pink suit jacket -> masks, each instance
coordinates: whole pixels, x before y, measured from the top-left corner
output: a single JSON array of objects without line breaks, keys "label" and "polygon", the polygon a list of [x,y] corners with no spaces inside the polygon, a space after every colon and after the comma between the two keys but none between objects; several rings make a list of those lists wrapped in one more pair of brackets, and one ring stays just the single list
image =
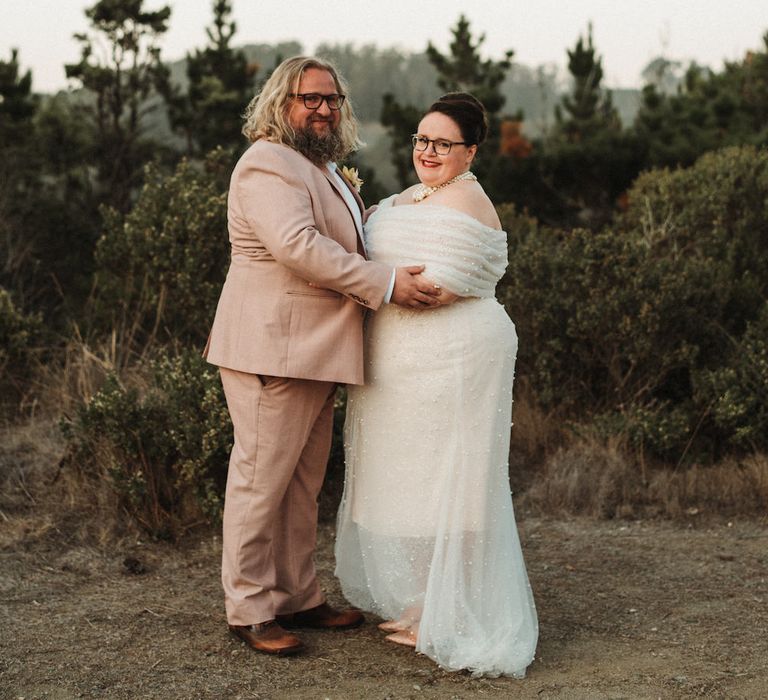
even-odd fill
[{"label": "pink suit jacket", "polygon": [[[358,384],[363,384],[363,358],[362,325],[365,308],[376,309],[382,304],[392,273],[391,267],[365,259],[351,211],[346,204],[337,181],[326,168],[319,167],[287,145],[258,140],[242,155],[232,174],[228,198],[228,228],[231,247],[231,262],[204,355],[214,365],[248,373]],[[356,192],[350,188],[362,213],[362,202]]]}]

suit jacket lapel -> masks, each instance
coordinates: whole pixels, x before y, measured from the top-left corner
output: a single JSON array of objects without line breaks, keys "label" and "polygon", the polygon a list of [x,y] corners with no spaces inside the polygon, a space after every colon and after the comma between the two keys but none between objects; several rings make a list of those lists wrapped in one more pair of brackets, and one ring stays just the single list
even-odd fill
[{"label": "suit jacket lapel", "polygon": [[[365,251],[365,247],[361,232],[357,228],[354,215],[342,190],[342,186],[337,178],[333,176],[327,167],[320,167],[326,178],[342,199],[350,212],[353,219],[353,223],[357,232],[359,241],[363,251]],[[362,221],[364,213],[364,203],[354,187],[346,180],[340,170],[337,169],[337,173],[346,186],[349,191],[352,195],[358,207],[361,221]]]},{"label": "suit jacket lapel", "polygon": [[353,196],[357,204],[362,216],[365,210],[364,202],[356,189],[346,178],[339,170],[339,174],[347,185]]}]

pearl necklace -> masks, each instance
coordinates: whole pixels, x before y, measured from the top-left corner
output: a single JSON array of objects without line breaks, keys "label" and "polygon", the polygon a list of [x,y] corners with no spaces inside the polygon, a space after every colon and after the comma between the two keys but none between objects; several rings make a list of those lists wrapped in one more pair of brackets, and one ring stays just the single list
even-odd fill
[{"label": "pearl necklace", "polygon": [[453,183],[463,180],[477,180],[477,177],[470,171],[466,171],[437,186],[426,186],[422,184],[414,190],[412,197],[415,202],[420,202],[435,192]]}]

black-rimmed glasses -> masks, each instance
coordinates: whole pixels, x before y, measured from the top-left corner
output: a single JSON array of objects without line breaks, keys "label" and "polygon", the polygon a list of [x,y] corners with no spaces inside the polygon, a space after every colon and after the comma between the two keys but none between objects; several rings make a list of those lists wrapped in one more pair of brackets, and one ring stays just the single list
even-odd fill
[{"label": "black-rimmed glasses", "polygon": [[303,101],[305,108],[312,110],[319,109],[323,101],[326,102],[330,110],[337,111],[341,108],[345,100],[346,96],[341,94],[335,94],[324,95],[317,93],[293,93],[289,95],[295,98],[299,98]]},{"label": "black-rimmed glasses", "polygon": [[414,150],[419,151],[426,151],[431,142],[437,155],[449,155],[452,145],[467,145],[467,142],[455,142],[444,139],[428,139],[427,137],[416,134],[412,134],[412,142]]}]

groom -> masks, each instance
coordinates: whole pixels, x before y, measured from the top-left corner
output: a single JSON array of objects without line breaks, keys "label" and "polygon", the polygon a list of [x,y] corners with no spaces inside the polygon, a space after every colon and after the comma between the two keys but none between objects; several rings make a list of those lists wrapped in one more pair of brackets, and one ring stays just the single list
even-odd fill
[{"label": "groom", "polygon": [[416,309],[437,305],[436,288],[419,274],[424,267],[396,268],[367,260],[361,235],[365,215],[360,197],[334,166],[357,146],[357,124],[334,67],[316,58],[294,57],[278,66],[247,110],[244,132],[252,143],[233,170],[228,199],[228,225],[232,260],[205,352],[208,361],[218,366],[234,429],[224,508],[222,578],[229,629],[259,652],[293,655],[304,647],[299,637],[287,630],[294,628],[344,629],[359,625],[364,619],[358,610],[335,610],[327,604],[316,579],[313,557],[316,543],[317,503],[331,444],[334,394],[337,383],[363,384],[362,324],[365,311],[389,301]]}]

